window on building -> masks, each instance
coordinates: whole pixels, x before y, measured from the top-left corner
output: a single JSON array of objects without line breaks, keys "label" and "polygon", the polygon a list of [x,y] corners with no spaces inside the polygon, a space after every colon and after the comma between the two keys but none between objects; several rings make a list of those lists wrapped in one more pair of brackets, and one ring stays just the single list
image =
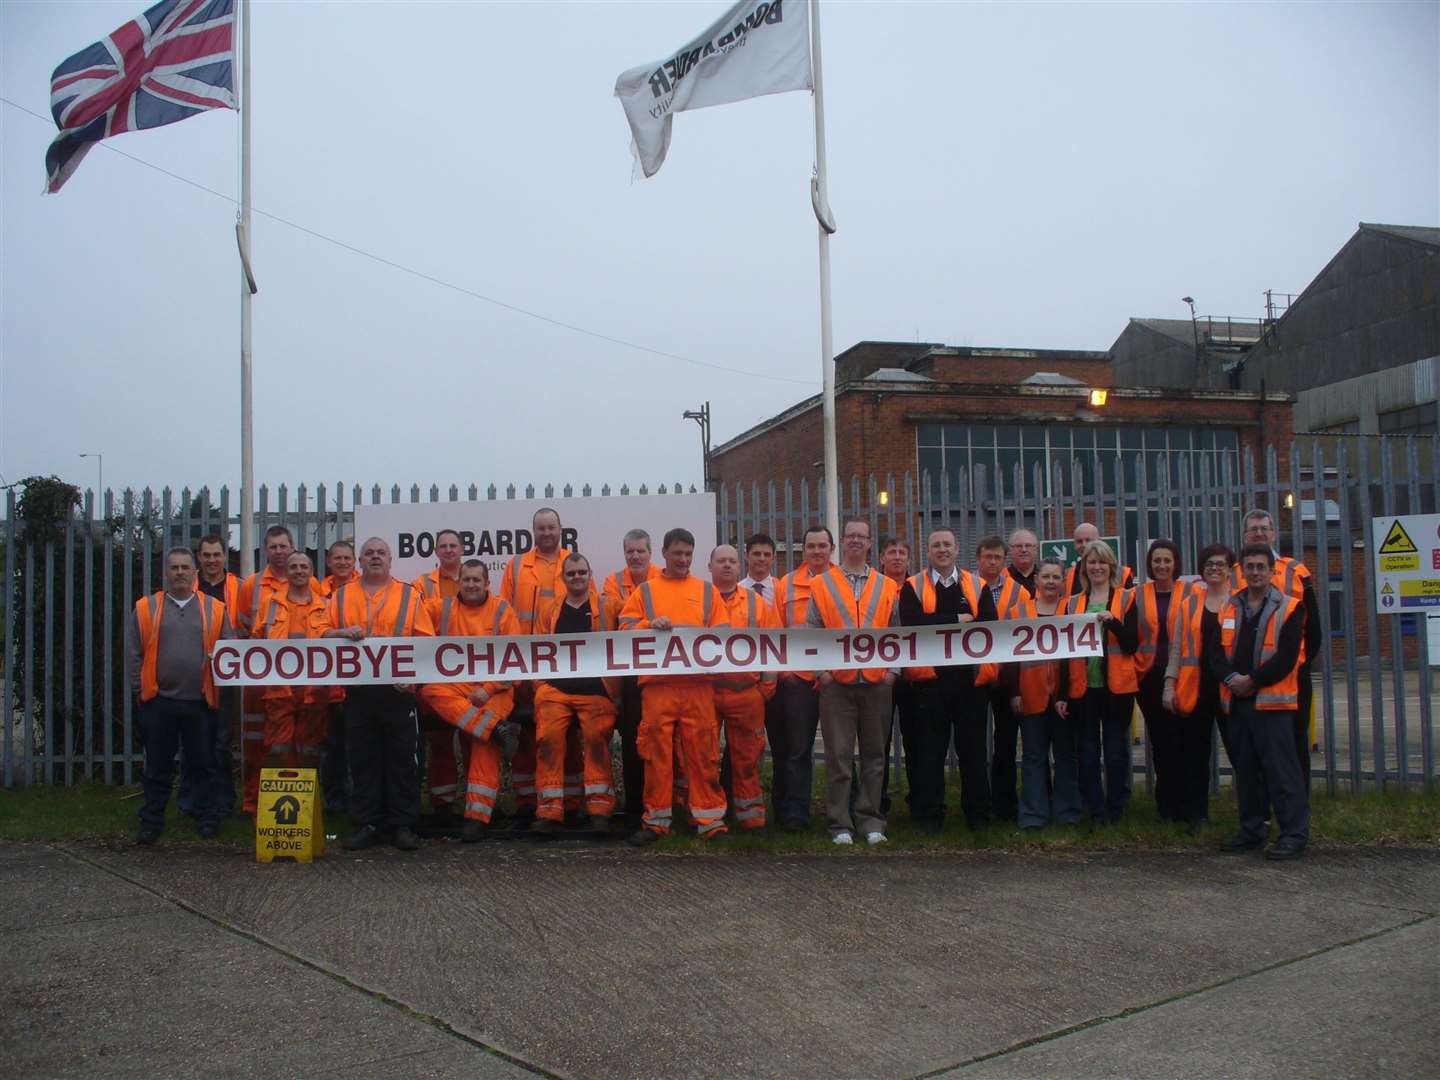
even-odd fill
[{"label": "window on building", "polygon": [[1346,636],[1349,619],[1349,614],[1344,601],[1344,589],[1342,580],[1336,579],[1330,581],[1328,596],[1329,618],[1330,633],[1332,637],[1342,637]]},{"label": "window on building", "polygon": [[1406,408],[1380,413],[1378,417],[1378,429],[1381,434],[1401,435],[1406,434],[1437,434],[1437,402],[1429,402]]}]

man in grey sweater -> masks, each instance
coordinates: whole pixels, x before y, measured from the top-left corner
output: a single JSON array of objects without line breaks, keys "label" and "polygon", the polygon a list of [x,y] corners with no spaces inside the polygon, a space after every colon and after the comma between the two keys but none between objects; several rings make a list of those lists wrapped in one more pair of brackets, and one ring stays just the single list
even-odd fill
[{"label": "man in grey sweater", "polygon": [[182,744],[194,774],[194,810],[201,837],[215,837],[219,822],[218,784],[215,777],[216,690],[209,670],[209,655],[218,639],[233,636],[221,602],[194,589],[196,566],[192,551],[183,547],[170,549],[165,555],[164,590],[138,600],[126,626],[127,672],[132,690],[139,696],[139,719],[145,759],[138,843],[153,844],[163,830],[171,788],[177,744]]}]

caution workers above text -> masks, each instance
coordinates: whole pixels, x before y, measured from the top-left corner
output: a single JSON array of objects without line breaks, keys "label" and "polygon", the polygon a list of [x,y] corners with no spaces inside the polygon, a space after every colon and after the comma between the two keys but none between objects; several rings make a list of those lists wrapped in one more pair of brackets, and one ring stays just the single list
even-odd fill
[{"label": "caution workers above text", "polygon": [[868,630],[697,628],[542,636],[255,640],[219,642],[211,658],[218,685],[391,684],[496,681],[639,675],[664,676],[791,670],[828,670],[1045,661],[1101,655],[1100,631],[1092,614],[1038,619]]}]

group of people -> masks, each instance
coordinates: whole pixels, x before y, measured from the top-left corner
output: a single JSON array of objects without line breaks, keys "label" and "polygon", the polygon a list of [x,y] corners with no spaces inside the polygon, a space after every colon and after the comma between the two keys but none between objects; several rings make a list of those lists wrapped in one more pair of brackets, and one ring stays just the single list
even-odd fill
[{"label": "group of people", "polygon": [[[775,541],[763,533],[711,550],[705,576],[694,573],[695,537],[680,527],[664,534],[657,562],[648,533],[636,528],[621,538],[625,567],[597,582],[585,555],[562,548],[559,512],[543,508],[532,519],[534,546],[508,562],[495,588],[483,561],[464,558],[457,531],[436,534],[436,568],[410,583],[391,576],[391,550],[380,538],[332,544],[322,580],[283,525],[266,531],[266,568],[242,581],[227,571],[221,537],[166,552],[163,590],[138,601],[129,625],[129,667],[146,755],[139,841],[153,844],[163,828],[178,745],[183,752],[181,803],[208,836],[234,804],[229,729],[239,714],[244,810],[254,812],[262,764],[320,767],[331,807],[348,797],[351,851],[387,842],[405,851],[417,849],[423,780],[435,810],[460,809],[463,841],[480,840],[498,813],[504,762],[509,761],[515,824],[546,836],[568,821],[607,837],[622,814],[631,845],[645,846],[672,831],[678,810],[702,839],[738,831],[809,828],[815,732],[824,736],[826,826],[834,844],[884,844],[891,807],[888,764],[896,715],[903,742],[910,818],[920,833],[939,833],[946,816],[945,764],[952,747],[960,766],[960,810],[969,829],[982,830],[999,818],[1033,830],[1051,823],[1113,824],[1126,812],[1132,785],[1131,726],[1137,701],[1152,749],[1160,816],[1197,826],[1207,817],[1212,725],[1217,722],[1235,773],[1241,830],[1223,846],[1238,851],[1263,847],[1272,817],[1280,829],[1267,857],[1295,858],[1308,840],[1308,661],[1319,647],[1314,593],[1304,564],[1275,555],[1273,519],[1260,509],[1246,516],[1241,553],[1213,544],[1200,553],[1200,579],[1182,578],[1181,551],[1168,539],[1150,544],[1142,585],[1090,522],[1075,528],[1076,564],[1039,558],[1039,539],[1027,529],[979,541],[973,571],[960,568],[957,535],[945,526],[930,531],[919,572],[903,539],[873,542],[867,518],[847,518],[838,543],[825,525],[805,530],[799,566],[777,579]],[[1104,654],[1084,659],[969,665],[432,684],[256,687],[217,693],[207,659],[221,637],[488,636],[727,626],[857,629],[1089,614],[1100,628]],[[768,808],[760,766],[768,742],[773,763]],[[622,783],[617,793],[610,749],[619,731]]]}]

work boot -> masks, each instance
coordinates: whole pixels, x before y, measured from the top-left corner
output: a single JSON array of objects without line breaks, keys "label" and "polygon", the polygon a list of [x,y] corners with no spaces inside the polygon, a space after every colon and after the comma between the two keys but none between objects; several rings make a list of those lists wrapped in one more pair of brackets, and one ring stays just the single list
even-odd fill
[{"label": "work boot", "polygon": [[1278,841],[1265,851],[1264,859],[1272,861],[1292,860],[1301,857],[1305,849],[1305,844],[1299,841],[1287,839],[1283,839]]},{"label": "work boot", "polygon": [[518,750],[520,734],[520,725],[512,720],[508,720],[498,725],[493,736],[498,741],[504,760],[508,761],[512,760]]},{"label": "work boot", "polygon": [[199,836],[204,839],[215,839],[219,830],[217,822],[210,821],[199,824],[197,831]]},{"label": "work boot", "polygon": [[1239,835],[1227,838],[1220,845],[1220,851],[1227,853],[1238,853],[1258,850],[1264,846],[1264,839],[1252,839]]},{"label": "work boot", "polygon": [[392,841],[392,846],[399,850],[406,851],[414,851],[420,849],[422,843],[418,836],[408,827],[400,826],[395,829]]},{"label": "work boot", "polygon": [[611,825],[611,819],[610,815],[595,814],[590,816],[590,824],[592,832],[598,840],[608,838]]},{"label": "work boot", "polygon": [[529,831],[534,836],[544,839],[552,839],[560,823],[548,818],[537,818],[531,825]]},{"label": "work boot", "polygon": [[149,846],[155,844],[159,838],[160,834],[158,830],[147,828],[141,828],[136,835],[136,844],[143,846]]},{"label": "work boot", "polygon": [[627,838],[627,844],[634,847],[644,847],[658,842],[661,838],[660,834],[652,830],[642,827]]},{"label": "work boot", "polygon": [[468,844],[482,841],[487,831],[487,823],[477,819],[470,819],[465,822],[461,834],[461,841]]},{"label": "work boot", "polygon": [[373,825],[365,825],[351,833],[343,843],[344,850],[357,851],[367,849],[374,846],[380,842],[379,830]]},{"label": "work boot", "polygon": [[571,827],[578,827],[583,826],[586,822],[587,816],[581,811],[567,811],[564,815],[564,824]]}]

